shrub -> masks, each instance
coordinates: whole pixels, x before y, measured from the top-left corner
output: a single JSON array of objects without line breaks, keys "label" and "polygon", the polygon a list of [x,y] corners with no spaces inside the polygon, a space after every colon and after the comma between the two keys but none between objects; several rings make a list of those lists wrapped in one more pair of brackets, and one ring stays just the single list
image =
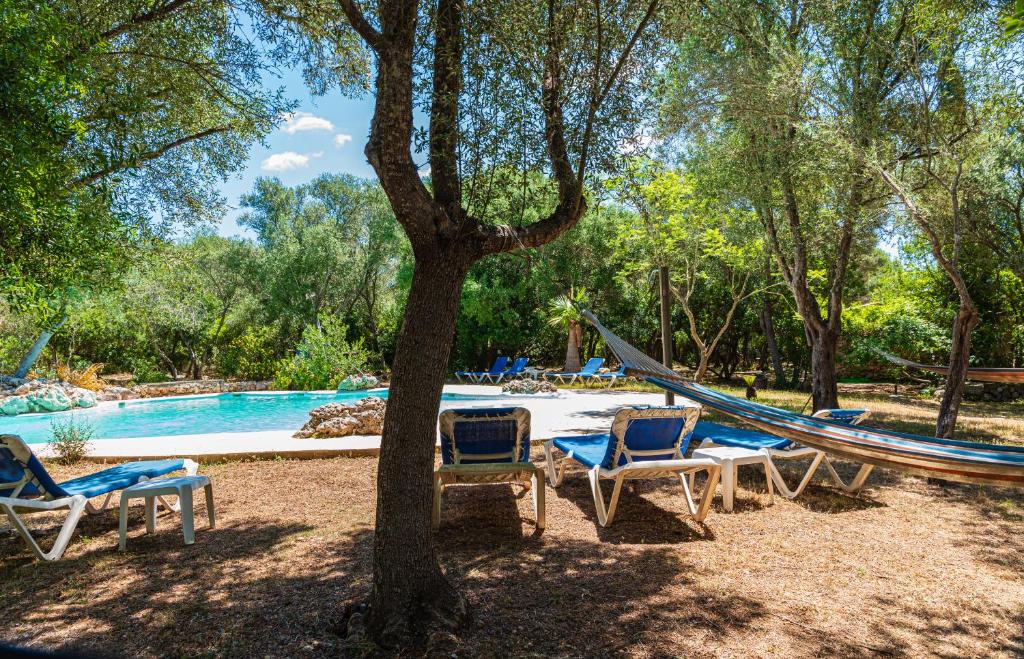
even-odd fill
[{"label": "shrub", "polygon": [[135,382],[140,384],[164,382],[171,380],[158,366],[152,359],[146,358],[140,358],[132,361],[132,369]]},{"label": "shrub", "polygon": [[107,386],[98,376],[98,372],[103,368],[104,364],[100,363],[96,363],[89,365],[82,369],[74,369],[69,364],[59,363],[56,369],[57,378],[77,387],[93,391],[100,391]]},{"label": "shrub", "polygon": [[266,380],[274,377],[277,364],[274,356],[272,331],[269,327],[262,326],[255,328],[247,327],[243,333],[233,339],[217,354],[217,373],[223,377],[247,380]]},{"label": "shrub", "polygon": [[87,422],[77,420],[73,414],[63,421],[59,420],[51,420],[51,430],[52,436],[51,445],[56,455],[55,461],[63,465],[71,465],[79,462],[87,456],[90,443],[95,435],[95,429]]},{"label": "shrub", "polygon": [[310,326],[306,328],[293,356],[279,361],[274,381],[276,387],[282,389],[312,390],[319,389],[336,389],[340,381],[347,375],[364,372],[370,357],[361,340],[350,344],[346,337],[347,327],[334,317],[321,317],[319,326]]}]

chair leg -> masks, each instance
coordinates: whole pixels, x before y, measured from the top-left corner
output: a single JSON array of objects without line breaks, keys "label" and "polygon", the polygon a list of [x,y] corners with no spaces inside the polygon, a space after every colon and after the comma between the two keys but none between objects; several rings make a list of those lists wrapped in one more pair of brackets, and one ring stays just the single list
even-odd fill
[{"label": "chair leg", "polygon": [[688,511],[691,516],[696,514],[697,510],[692,497],[693,480],[694,472],[692,471],[688,474],[681,472],[678,474],[681,482]]},{"label": "chair leg", "polygon": [[614,518],[624,479],[624,474],[620,473],[615,479],[612,493],[606,510],[600,486],[600,467],[595,467],[588,471],[588,475],[597,512],[598,520],[601,526],[606,526],[610,525]]},{"label": "chair leg", "polygon": [[443,482],[439,474],[435,472],[434,481],[434,490],[432,512],[432,528],[436,530],[439,526],[440,522],[441,506],[441,502],[444,486]]},{"label": "chair leg", "polygon": [[77,495],[69,498],[47,503],[46,509],[55,509],[67,507],[69,511],[53,546],[49,552],[44,551],[31,534],[24,522],[11,505],[4,503],[0,503],[0,507],[6,514],[12,527],[18,532],[38,559],[46,561],[55,561],[61,558],[66,549],[81,518],[85,513],[88,502],[84,497]]},{"label": "chair leg", "polygon": [[208,516],[209,528],[215,528],[216,524],[215,517],[214,500],[212,483],[204,486]]},{"label": "chair leg", "polygon": [[181,520],[184,539],[184,544],[189,545],[194,544],[195,540],[194,520],[193,489],[189,486],[179,489],[179,501],[181,505]]},{"label": "chair leg", "polygon": [[535,516],[537,523],[537,528],[543,530],[546,524],[545,499],[545,492],[544,473],[541,467],[537,469],[532,477],[533,491],[533,500]]},{"label": "chair leg", "polygon": [[863,464],[852,481],[848,484],[845,483],[836,471],[827,456],[824,456],[824,463],[833,481],[844,491],[850,494],[856,494],[864,485],[875,465]]},{"label": "chair leg", "polygon": [[716,465],[707,467],[708,477],[707,482],[696,512],[693,516],[693,519],[698,522],[703,522],[710,510],[711,504],[717,490],[721,473],[721,468]]},{"label": "chair leg", "polygon": [[763,464],[766,480],[766,487],[770,503],[773,503],[773,478],[771,468],[771,460],[765,453],[765,460]]},{"label": "chair leg", "polygon": [[736,479],[736,467],[732,460],[724,459],[721,464],[722,497],[723,501],[723,508],[725,512],[731,512],[733,509]]}]

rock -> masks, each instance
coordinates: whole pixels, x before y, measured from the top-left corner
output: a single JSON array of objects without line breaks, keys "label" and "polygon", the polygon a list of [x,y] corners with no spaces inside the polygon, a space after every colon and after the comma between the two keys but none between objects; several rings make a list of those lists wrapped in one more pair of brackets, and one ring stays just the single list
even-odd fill
[{"label": "rock", "polygon": [[92,392],[87,390],[79,389],[78,392],[77,399],[73,401],[77,407],[84,408],[94,407],[97,403],[96,395]]},{"label": "rock", "polygon": [[30,408],[29,404],[25,396],[10,396],[0,400],[0,415],[13,416],[29,412]]},{"label": "rock", "polygon": [[293,436],[297,438],[320,437],[341,437],[351,435],[381,435],[386,402],[382,398],[366,397],[351,405],[332,403],[316,408],[310,412],[310,420]]},{"label": "rock", "polygon": [[558,390],[551,382],[530,379],[517,379],[506,382],[502,388],[503,393],[520,394],[556,393]]},{"label": "rock", "polygon": [[337,391],[353,391],[369,389],[378,386],[379,382],[378,378],[372,375],[350,375],[344,378],[338,385]]},{"label": "rock", "polygon": [[96,394],[95,398],[99,401],[126,400],[132,399],[138,397],[132,389],[118,386],[109,386]]},{"label": "rock", "polygon": [[138,398],[144,398],[187,395],[211,394],[231,392],[261,391],[270,389],[270,381],[251,381],[229,382],[219,379],[210,380],[194,380],[141,384],[133,388]]},{"label": "rock", "polygon": [[54,412],[67,410],[74,406],[74,403],[61,387],[57,386],[46,386],[27,393],[26,398],[32,411],[39,412]]},{"label": "rock", "polygon": [[965,395],[977,396],[986,394],[986,387],[985,383],[979,382],[967,382],[964,386],[964,391]]}]

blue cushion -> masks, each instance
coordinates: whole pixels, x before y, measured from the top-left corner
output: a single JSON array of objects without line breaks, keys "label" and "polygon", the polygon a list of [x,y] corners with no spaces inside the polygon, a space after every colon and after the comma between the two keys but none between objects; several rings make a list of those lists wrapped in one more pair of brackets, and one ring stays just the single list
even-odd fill
[{"label": "blue cushion", "polygon": [[711,422],[700,421],[696,425],[693,435],[695,439],[702,441],[708,439],[716,444],[741,448],[758,449],[764,448],[775,449],[784,449],[793,444],[790,440],[759,431],[742,429]]},{"label": "blue cushion", "polygon": [[866,410],[860,409],[830,409],[827,419],[844,423],[851,423],[858,417],[865,413]]},{"label": "blue cushion", "polygon": [[[0,483],[15,483],[21,481],[25,476],[25,471],[20,462],[15,459],[13,454],[8,448],[0,448]],[[20,496],[29,497],[38,496],[40,493],[37,487],[31,483],[27,483],[21,491]],[[0,488],[0,496],[8,496],[13,493],[13,488]],[[38,466],[42,471],[42,465]],[[33,455],[32,460],[36,460]]]},{"label": "blue cushion", "polygon": [[553,445],[566,453],[572,452],[574,459],[589,468],[600,465],[605,461],[609,446],[614,442],[611,434],[595,434],[553,438]]},{"label": "blue cushion", "polygon": [[138,482],[142,477],[155,478],[184,468],[184,461],[180,459],[167,459],[126,463],[98,472],[62,483],[57,487],[68,495],[81,495],[89,498],[126,488]]},{"label": "blue cushion", "polygon": [[[442,428],[441,437],[442,464],[455,464],[454,447],[458,448],[461,464],[505,462],[514,462],[511,458],[499,459],[472,459],[473,454],[483,454],[510,453],[515,446],[520,427],[519,420],[513,415],[517,408],[472,408],[447,411],[458,415],[452,424],[452,436]],[[520,452],[515,462],[529,462],[529,450],[530,444],[529,433],[526,431],[520,446]],[[460,422],[460,418],[479,418],[481,417],[495,417],[488,420]]]}]

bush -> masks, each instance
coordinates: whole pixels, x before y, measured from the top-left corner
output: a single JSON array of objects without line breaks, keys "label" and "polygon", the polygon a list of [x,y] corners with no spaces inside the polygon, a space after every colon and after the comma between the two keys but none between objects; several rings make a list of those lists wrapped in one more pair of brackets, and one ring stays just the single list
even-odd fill
[{"label": "bush", "polygon": [[144,358],[140,358],[132,361],[132,368],[134,381],[139,384],[166,382],[171,379],[164,373],[152,359]]},{"label": "bush", "polygon": [[326,389],[336,389],[339,383],[346,375],[364,372],[370,357],[361,340],[354,343],[349,343],[346,337],[347,327],[334,317],[322,317],[319,326],[310,326],[306,328],[294,356],[280,360],[274,378],[275,387],[282,389],[309,390]]},{"label": "bush", "polygon": [[94,439],[95,429],[87,422],[78,420],[72,415],[63,421],[57,420],[51,421],[51,430],[52,436],[51,445],[56,455],[55,461],[62,465],[72,465],[82,460],[88,455],[90,442]]},{"label": "bush", "polygon": [[265,325],[257,328],[247,327],[243,333],[233,339],[217,354],[217,371],[220,376],[245,380],[266,380],[275,377],[276,361],[274,357],[272,330]]}]

